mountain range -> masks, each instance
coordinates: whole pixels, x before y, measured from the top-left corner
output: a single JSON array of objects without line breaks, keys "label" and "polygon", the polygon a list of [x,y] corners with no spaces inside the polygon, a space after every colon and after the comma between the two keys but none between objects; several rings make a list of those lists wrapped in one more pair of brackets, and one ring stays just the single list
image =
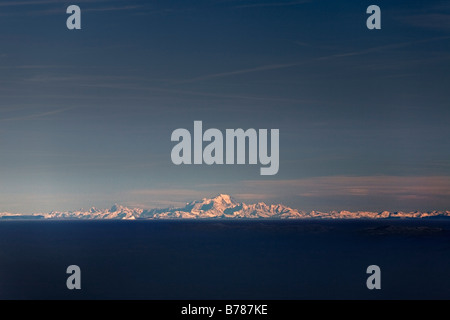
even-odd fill
[{"label": "mountain range", "polygon": [[281,204],[269,205],[263,202],[259,202],[255,204],[248,204],[234,200],[230,195],[220,194],[213,198],[206,198],[188,203],[182,207],[174,207],[154,209],[130,208],[116,204],[109,209],[98,209],[94,207],[88,210],[66,211],[52,211],[48,213],[42,213],[30,215],[15,214],[4,212],[0,214],[0,218],[5,219],[19,219],[23,218],[30,219],[38,218],[51,219],[125,219],[129,220],[138,219],[213,219],[217,218],[234,219],[250,219],[261,218],[284,219],[325,218],[328,219],[343,219],[347,218],[351,219],[368,218],[376,219],[381,218],[413,218],[450,217],[450,211],[440,211],[422,212],[418,211],[410,212],[393,212],[385,211],[381,212],[361,211],[352,212],[348,211],[336,211],[324,212],[316,211],[306,212],[291,208]]}]

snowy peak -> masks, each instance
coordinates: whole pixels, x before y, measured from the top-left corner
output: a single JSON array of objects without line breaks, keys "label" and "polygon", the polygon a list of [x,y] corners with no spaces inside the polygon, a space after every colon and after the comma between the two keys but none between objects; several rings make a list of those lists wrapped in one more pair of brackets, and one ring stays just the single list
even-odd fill
[{"label": "snowy peak", "polygon": [[219,195],[211,199],[209,200],[211,200],[215,203],[223,205],[236,205],[237,203],[230,195],[224,194],[219,194]]},{"label": "snowy peak", "polygon": [[224,194],[220,194],[215,197],[209,199],[205,198],[200,202],[196,202],[196,203],[201,205],[201,210],[209,210],[213,209],[222,211],[230,207],[233,207],[239,204],[229,195]]},{"label": "snowy peak", "polygon": [[153,218],[160,217],[168,217],[174,215],[174,217],[190,217],[188,218],[197,217],[206,217],[204,218],[222,217],[226,211],[240,205],[231,196],[224,194],[220,194],[213,198],[205,198],[200,201],[194,201],[188,204],[182,208],[173,208],[161,209],[165,212],[157,216],[153,216]]}]

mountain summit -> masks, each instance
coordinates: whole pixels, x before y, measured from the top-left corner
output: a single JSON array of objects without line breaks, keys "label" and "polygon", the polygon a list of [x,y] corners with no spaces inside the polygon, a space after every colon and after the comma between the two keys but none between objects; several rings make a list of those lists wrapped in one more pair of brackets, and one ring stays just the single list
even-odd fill
[{"label": "mountain summit", "polygon": [[[237,203],[230,195],[224,194],[220,194],[215,197],[211,199],[209,199],[209,201],[213,201],[215,203],[219,203],[225,205],[237,204]],[[206,200],[208,199],[204,199],[202,200]]]}]

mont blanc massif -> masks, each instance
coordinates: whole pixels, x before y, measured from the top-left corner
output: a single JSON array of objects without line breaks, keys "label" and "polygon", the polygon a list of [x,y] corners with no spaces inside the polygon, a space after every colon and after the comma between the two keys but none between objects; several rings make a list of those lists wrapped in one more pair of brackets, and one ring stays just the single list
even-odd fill
[{"label": "mont blanc massif", "polygon": [[450,210],[440,211],[422,212],[418,211],[410,212],[393,212],[385,211],[381,212],[361,211],[352,212],[348,211],[337,211],[323,212],[315,211],[307,212],[291,208],[281,204],[269,205],[262,202],[251,204],[241,203],[234,200],[231,196],[224,194],[220,194],[213,198],[206,198],[188,203],[183,207],[173,207],[158,209],[129,208],[115,204],[109,209],[98,209],[94,207],[88,210],[66,211],[52,211],[48,213],[38,213],[30,215],[25,215],[14,213],[0,212],[0,219],[19,219],[23,218],[30,219],[120,219],[128,220],[141,219],[216,219],[220,218],[227,219],[304,219],[311,218],[334,219],[352,219],[367,218],[371,219],[380,218],[421,218],[446,217],[450,218]]}]

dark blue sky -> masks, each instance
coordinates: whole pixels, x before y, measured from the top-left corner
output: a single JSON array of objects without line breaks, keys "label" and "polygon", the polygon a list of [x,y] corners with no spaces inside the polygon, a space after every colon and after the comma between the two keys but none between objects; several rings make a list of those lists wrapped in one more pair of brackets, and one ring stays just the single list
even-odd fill
[{"label": "dark blue sky", "polygon": [[[228,192],[243,201],[281,202],[300,209],[425,210],[450,208],[450,145],[449,141],[450,97],[450,6],[447,1],[248,1],[232,0],[198,1],[20,1],[0,1],[0,211],[25,212],[74,209],[92,206],[106,207],[116,202],[132,206],[163,206]],[[193,120],[202,120],[204,128],[280,128],[280,170],[276,176],[259,176],[259,165],[174,166],[170,160],[171,132],[178,128],[193,129]],[[65,9],[72,4],[80,5],[82,30],[67,30]],[[366,8],[372,4],[381,6],[382,30],[368,30]]]}]

